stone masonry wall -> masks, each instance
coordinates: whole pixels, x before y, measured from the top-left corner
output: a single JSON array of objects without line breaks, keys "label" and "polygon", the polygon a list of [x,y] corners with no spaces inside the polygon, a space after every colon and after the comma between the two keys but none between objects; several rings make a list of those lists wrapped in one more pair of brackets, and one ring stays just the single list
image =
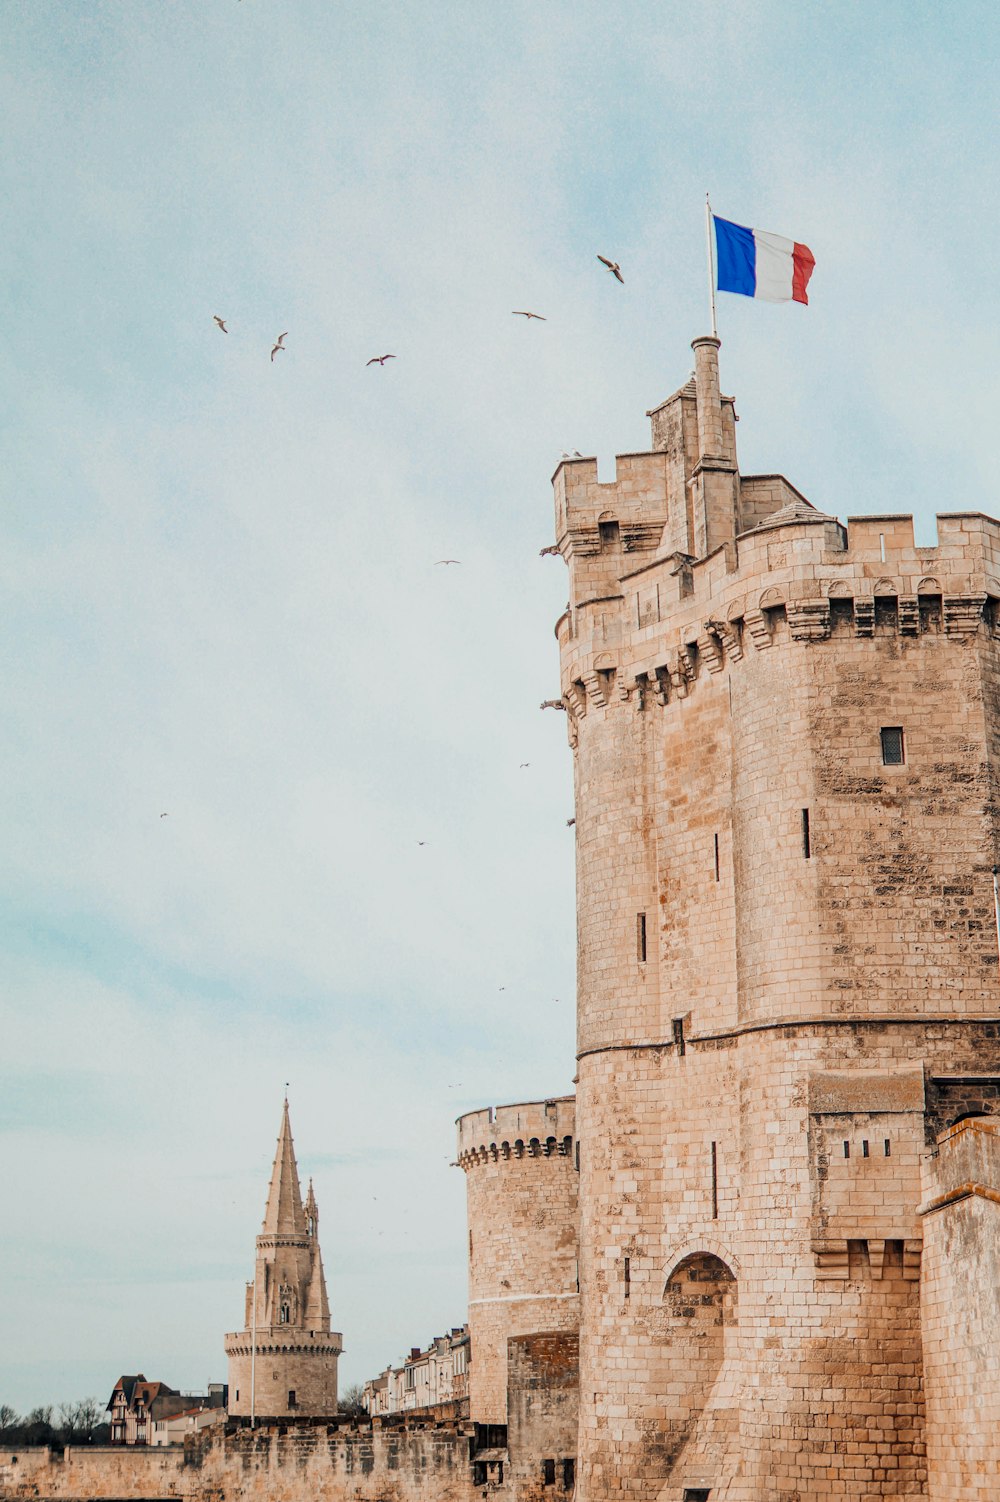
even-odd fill
[{"label": "stone masonry wall", "polygon": [[941,1135],[936,1155],[927,1162],[924,1205],[923,1340],[927,1402],[927,1445],[931,1502],[993,1502],[1000,1486],[1000,1121],[968,1120]]},{"label": "stone masonry wall", "polygon": [[147,1502],[176,1498],[189,1502],[473,1502],[480,1494],[472,1485],[468,1434],[460,1426],[420,1429],[313,1425],[240,1431],[178,1447],[0,1451],[0,1500],[6,1502],[94,1502],[110,1498]]},{"label": "stone masonry wall", "polygon": [[[255,1410],[258,1418],[288,1416],[290,1395],[294,1393],[294,1408],[304,1414],[331,1417],[336,1414],[338,1403],[338,1360],[341,1349],[341,1336],[295,1330],[285,1335],[273,1330],[257,1332],[253,1365]],[[251,1371],[251,1332],[229,1335],[226,1342],[231,1399],[230,1412],[242,1415],[250,1415]]]},{"label": "stone masonry wall", "polygon": [[578,1207],[574,1099],[568,1098],[500,1107],[464,1115],[458,1122],[458,1160],[466,1174],[469,1240],[470,1416],[477,1423],[507,1422],[507,1339],[540,1331],[575,1332],[578,1326],[577,1237]]},{"label": "stone masonry wall", "polygon": [[579,1346],[577,1333],[556,1331],[511,1338],[508,1344],[508,1443],[512,1483],[518,1502],[566,1502],[574,1493],[579,1396]]}]

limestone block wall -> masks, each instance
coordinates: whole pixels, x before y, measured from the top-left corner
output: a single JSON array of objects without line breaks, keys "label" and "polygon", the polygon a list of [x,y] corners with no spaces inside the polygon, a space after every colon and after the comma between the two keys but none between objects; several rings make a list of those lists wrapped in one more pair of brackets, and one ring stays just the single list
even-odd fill
[{"label": "limestone block wall", "polygon": [[579,1398],[579,1353],[577,1332],[546,1332],[511,1338],[508,1344],[508,1444],[512,1487],[518,1502],[567,1502],[574,1494]]},{"label": "limestone block wall", "polygon": [[939,1137],[936,1154],[928,1159],[925,1170],[923,1304],[923,1344],[927,1405],[928,1496],[935,1502],[985,1502],[996,1495],[1000,1473],[1000,1121],[982,1118],[964,1121]]},{"label": "limestone block wall", "polygon": [[37,1502],[38,1497],[59,1502],[99,1502],[103,1499],[154,1502],[173,1497],[188,1502],[474,1502],[481,1494],[472,1484],[468,1430],[460,1425],[413,1428],[369,1426],[329,1427],[316,1426],[246,1429],[215,1438],[191,1440],[182,1447],[0,1451],[0,1502]]},{"label": "limestone block wall", "polygon": [[252,1334],[248,1331],[226,1335],[225,1347],[229,1365],[230,1413],[245,1417],[251,1415],[251,1375],[253,1369],[254,1405],[257,1417],[334,1416],[338,1410],[338,1360],[343,1346],[339,1332],[317,1333],[289,1328],[287,1335],[278,1328],[257,1331],[255,1344],[256,1356],[252,1362]]},{"label": "limestone block wall", "polygon": [[464,1115],[458,1122],[458,1161],[466,1173],[469,1242],[470,1416],[477,1423],[507,1422],[507,1338],[543,1331],[575,1332],[578,1324],[577,1237],[578,1205],[574,1098],[567,1098],[497,1107]]}]

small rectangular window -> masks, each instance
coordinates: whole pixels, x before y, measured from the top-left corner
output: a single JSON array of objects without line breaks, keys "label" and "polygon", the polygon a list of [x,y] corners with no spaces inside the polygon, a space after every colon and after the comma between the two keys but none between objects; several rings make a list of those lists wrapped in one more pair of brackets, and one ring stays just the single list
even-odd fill
[{"label": "small rectangular window", "polygon": [[891,1154],[891,1144],[890,1139],[884,1139],[884,1156],[889,1157]]},{"label": "small rectangular window", "polygon": [[902,765],[905,761],[903,728],[899,727],[883,727],[880,732],[882,756],[883,765]]},{"label": "small rectangular window", "polygon": [[639,963],[645,963],[647,958],[646,919],[646,912],[639,912],[636,918],[637,948],[637,955]]},{"label": "small rectangular window", "polygon": [[563,1480],[563,1488],[567,1490],[572,1489],[575,1483],[575,1458],[571,1457],[563,1458],[562,1466]]},{"label": "small rectangular window", "polygon": [[869,1155],[869,1143],[867,1139],[862,1139],[862,1154],[866,1159]]},{"label": "small rectangular window", "polygon": [[712,1219],[718,1219],[718,1191],[717,1160],[717,1142],[711,1141],[711,1193]]},{"label": "small rectangular window", "polygon": [[803,856],[806,860],[811,858],[810,814],[808,809],[803,809],[801,814]]},{"label": "small rectangular window", "polygon": [[624,1257],[624,1295],[625,1299],[630,1299],[630,1256]]},{"label": "small rectangular window", "polygon": [[717,832],[714,836],[714,867],[715,881],[720,882],[720,866],[719,843],[719,837]]},{"label": "small rectangular window", "polygon": [[543,1481],[543,1485],[549,1486],[555,1483],[555,1459],[543,1459],[542,1463]]},{"label": "small rectangular window", "polygon": [[850,1142],[847,1140],[843,1140],[843,1155],[845,1159],[850,1158]]},{"label": "small rectangular window", "polygon": [[704,1488],[685,1488],[683,1495],[683,1502],[710,1502],[710,1489]]},{"label": "small rectangular window", "polygon": [[599,521],[599,536],[602,550],[612,549],[618,547],[620,540],[620,529],[618,521],[614,520]]},{"label": "small rectangular window", "polygon": [[287,1406],[291,1409],[296,1407],[296,1390],[288,1390],[288,1397]]},{"label": "small rectangular window", "polygon": [[684,1020],[681,1018],[672,1021],[673,1041],[679,1056],[683,1056],[685,1052]]}]

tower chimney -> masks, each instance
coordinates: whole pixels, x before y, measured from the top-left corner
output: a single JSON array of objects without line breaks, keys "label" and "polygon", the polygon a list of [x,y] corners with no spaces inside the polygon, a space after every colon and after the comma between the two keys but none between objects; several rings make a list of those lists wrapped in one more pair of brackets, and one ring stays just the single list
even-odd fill
[{"label": "tower chimney", "polygon": [[692,491],[695,555],[702,558],[735,537],[739,528],[738,504],[739,484],[735,445],[734,416],[730,402],[723,402],[720,392],[718,356],[721,341],[714,334],[694,339],[698,451],[698,462],[689,483]]}]

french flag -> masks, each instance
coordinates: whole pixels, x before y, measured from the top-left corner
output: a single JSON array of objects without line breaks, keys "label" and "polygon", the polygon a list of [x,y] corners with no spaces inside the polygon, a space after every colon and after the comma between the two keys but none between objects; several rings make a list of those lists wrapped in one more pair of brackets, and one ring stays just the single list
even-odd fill
[{"label": "french flag", "polygon": [[816,262],[808,247],[785,237],[735,224],[713,214],[716,246],[717,289],[775,302],[794,301],[808,305],[807,286]]}]

